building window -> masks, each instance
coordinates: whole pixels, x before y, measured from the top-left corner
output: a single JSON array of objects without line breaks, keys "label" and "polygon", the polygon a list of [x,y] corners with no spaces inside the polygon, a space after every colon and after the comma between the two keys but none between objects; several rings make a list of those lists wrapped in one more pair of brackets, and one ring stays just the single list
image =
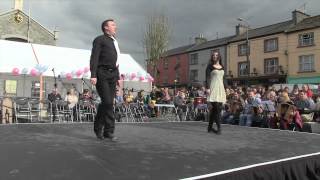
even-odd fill
[{"label": "building window", "polygon": [[165,58],[163,61],[164,64],[163,65],[164,69],[168,69],[168,66],[169,62],[168,64],[168,59]]},{"label": "building window", "polygon": [[4,88],[5,93],[3,94],[10,96],[16,96],[17,94],[17,80],[5,80],[5,90]]},{"label": "building window", "polygon": [[190,57],[190,65],[194,65],[198,64],[198,53],[193,53],[195,54],[191,54]]},{"label": "building window", "polygon": [[278,58],[268,58],[270,59],[265,59],[264,62],[264,70],[265,74],[274,74],[278,72],[279,63],[278,62]]},{"label": "building window", "polygon": [[274,38],[272,39],[268,39],[264,41],[264,52],[268,52],[277,51],[278,49],[278,38]]},{"label": "building window", "polygon": [[239,76],[248,75],[249,66],[247,62],[239,62],[238,67],[238,72]]},{"label": "building window", "polygon": [[177,56],[176,63],[176,65],[179,65],[180,63],[180,56]]},{"label": "building window", "polygon": [[191,70],[190,73],[190,81],[198,81],[198,70]]},{"label": "building window", "polygon": [[[40,98],[40,81],[32,81],[31,92],[31,97],[34,98]],[[44,82],[43,87],[43,91],[42,89],[43,93],[43,97],[45,97],[46,91],[46,85]]]},{"label": "building window", "polygon": [[315,64],[314,63],[314,55],[302,55],[304,56],[299,56],[299,72],[310,72],[314,71]]},{"label": "building window", "polygon": [[[242,44],[238,45],[238,56],[245,56],[247,52],[247,44],[245,43],[246,44]],[[248,55],[250,52],[248,48],[248,50]]]},{"label": "building window", "polygon": [[180,72],[178,71],[176,71],[176,73],[175,77],[176,75],[175,80],[178,82],[180,82]]},{"label": "building window", "polygon": [[307,46],[311,46],[314,45],[314,33],[312,32],[309,33],[299,34],[299,47]]},{"label": "building window", "polygon": [[39,99],[40,95],[40,82],[38,81],[32,81],[31,93],[31,97],[38,97]]}]

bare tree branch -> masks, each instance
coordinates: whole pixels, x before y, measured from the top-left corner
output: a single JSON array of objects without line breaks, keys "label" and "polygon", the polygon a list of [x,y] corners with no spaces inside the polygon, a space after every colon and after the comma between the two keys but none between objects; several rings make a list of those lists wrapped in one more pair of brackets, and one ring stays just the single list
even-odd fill
[{"label": "bare tree branch", "polygon": [[168,18],[163,14],[156,14],[148,18],[148,21],[146,25],[146,31],[144,35],[143,41],[145,50],[147,57],[147,64],[152,66],[152,70],[154,79],[156,79],[158,74],[157,71],[157,63],[162,57],[164,53],[167,49],[169,41],[169,27]]}]

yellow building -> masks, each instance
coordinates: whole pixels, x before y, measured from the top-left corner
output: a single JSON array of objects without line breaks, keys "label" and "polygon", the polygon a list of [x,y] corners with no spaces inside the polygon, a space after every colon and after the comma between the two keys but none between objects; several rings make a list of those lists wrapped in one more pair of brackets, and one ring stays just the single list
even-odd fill
[{"label": "yellow building", "polygon": [[320,15],[312,17],[305,19],[294,27],[287,30],[287,34],[288,42],[287,40],[288,58],[288,77],[287,79],[288,83],[315,83],[320,84],[320,22]]},{"label": "yellow building", "polygon": [[[256,84],[294,83],[320,83],[320,62],[315,60],[320,57],[320,16],[311,17],[308,15],[298,11],[293,11],[291,20],[255,29],[249,29],[245,26],[239,24],[236,28],[236,37],[230,40],[227,49],[227,60],[228,68],[227,77],[228,83],[233,85]],[[247,44],[249,44],[249,49],[247,52]]]}]

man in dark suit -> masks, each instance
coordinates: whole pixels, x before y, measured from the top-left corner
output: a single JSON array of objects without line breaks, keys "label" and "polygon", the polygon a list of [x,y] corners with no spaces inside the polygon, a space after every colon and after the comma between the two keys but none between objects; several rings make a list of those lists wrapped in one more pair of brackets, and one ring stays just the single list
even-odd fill
[{"label": "man in dark suit", "polygon": [[115,118],[113,110],[113,104],[115,96],[116,90],[116,86],[119,79],[118,60],[120,53],[117,40],[115,39],[116,29],[116,24],[113,19],[108,19],[103,22],[101,26],[102,30],[104,34],[99,36],[94,39],[90,62],[91,78],[91,83],[96,86],[97,91],[101,99],[101,103],[99,104],[97,113],[94,124],[94,131],[98,139],[102,139],[107,138],[115,142],[118,139],[114,136],[115,122]]}]

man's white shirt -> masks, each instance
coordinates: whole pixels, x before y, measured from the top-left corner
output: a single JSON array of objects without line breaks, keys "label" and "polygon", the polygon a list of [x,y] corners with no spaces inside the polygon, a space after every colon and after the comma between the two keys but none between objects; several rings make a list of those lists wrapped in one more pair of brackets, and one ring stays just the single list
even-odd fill
[{"label": "man's white shirt", "polygon": [[113,40],[115,48],[117,53],[117,57],[116,66],[119,67],[119,61],[118,60],[120,55],[120,51],[118,43],[116,39],[114,38],[116,37],[110,36],[114,41]]}]

